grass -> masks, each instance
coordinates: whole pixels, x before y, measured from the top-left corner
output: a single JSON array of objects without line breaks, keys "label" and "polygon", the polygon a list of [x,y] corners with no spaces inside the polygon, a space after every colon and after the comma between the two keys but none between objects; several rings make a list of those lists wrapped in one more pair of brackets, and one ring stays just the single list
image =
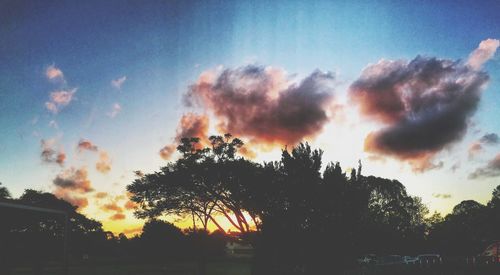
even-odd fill
[{"label": "grass", "polygon": [[[198,270],[198,265],[193,262],[175,262],[177,263],[159,264],[110,264],[88,265],[74,265],[70,267],[70,275],[152,275],[196,275]],[[222,260],[207,263],[207,275],[251,275],[251,265],[249,261],[233,260]],[[60,266],[48,266],[43,269],[43,275],[62,275],[62,270]],[[14,275],[23,275],[34,274],[32,268],[15,268],[11,274]]]}]

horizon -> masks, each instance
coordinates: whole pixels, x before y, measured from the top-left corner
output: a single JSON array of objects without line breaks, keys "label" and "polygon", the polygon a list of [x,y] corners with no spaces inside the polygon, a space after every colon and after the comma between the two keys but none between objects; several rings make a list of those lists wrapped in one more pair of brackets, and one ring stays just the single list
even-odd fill
[{"label": "horizon", "polygon": [[[339,161],[347,171],[363,162],[363,174],[398,180],[405,185],[409,194],[420,197],[432,213],[448,214],[460,201],[472,199],[484,204],[489,200],[500,176],[500,125],[498,121],[500,93],[500,21],[497,15],[498,3],[486,1],[480,6],[456,5],[451,2],[394,5],[387,1],[360,4],[291,2],[285,5],[260,2],[246,3],[159,1],[138,2],[90,1],[84,3],[22,1],[3,3],[0,7],[1,28],[0,67],[0,151],[0,182],[18,198],[26,188],[50,192],[79,206],[80,212],[103,223],[106,231],[138,233],[144,221],[133,217],[134,204],[128,200],[125,187],[141,174],[153,173],[180,156],[174,150],[180,138],[190,136],[205,137],[229,133],[246,143],[243,155],[257,162],[279,160],[281,150],[306,141],[313,147],[324,150],[323,164]],[[186,228],[188,223],[168,217]]]}]

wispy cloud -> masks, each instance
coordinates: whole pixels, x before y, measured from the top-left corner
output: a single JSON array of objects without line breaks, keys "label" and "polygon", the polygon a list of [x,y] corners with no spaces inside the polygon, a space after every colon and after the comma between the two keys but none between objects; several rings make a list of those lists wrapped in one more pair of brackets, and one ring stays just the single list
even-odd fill
[{"label": "wispy cloud", "polygon": [[438,193],[434,193],[431,195],[435,198],[445,199],[449,199],[452,198],[452,195],[447,193],[442,193],[444,194]]},{"label": "wispy cloud", "polygon": [[120,104],[118,103],[114,103],[112,106],[111,110],[108,114],[109,117],[113,118],[115,117],[121,112],[122,108]]},{"label": "wispy cloud", "polygon": [[122,85],[123,85],[127,78],[128,77],[125,76],[118,78],[111,81],[111,85],[117,89],[121,89]]},{"label": "wispy cloud", "polygon": [[61,145],[58,144],[56,138],[51,138],[53,139],[46,139],[48,140],[42,139],[41,142],[41,147],[42,151],[40,156],[43,162],[48,163],[56,163],[62,166],[63,166],[66,159],[66,155]]},{"label": "wispy cloud", "polygon": [[51,120],[51,122],[50,120],[48,126],[54,129],[58,129],[59,128],[58,124],[55,120]]},{"label": "wispy cloud", "polygon": [[89,140],[82,139],[78,142],[77,147],[78,152],[88,151],[97,152],[98,150],[98,146],[93,143],[93,142]]},{"label": "wispy cloud", "polygon": [[48,80],[55,82],[64,82],[64,75],[62,71],[54,65],[51,65],[46,68],[45,74]]},{"label": "wispy cloud", "polygon": [[108,173],[111,169],[111,160],[108,155],[107,152],[103,151],[101,151],[99,155],[99,159],[96,163],[96,170],[104,174]]},{"label": "wispy cloud", "polygon": [[472,143],[469,147],[468,151],[469,159],[473,159],[476,155],[482,151],[483,151],[485,145],[488,146],[495,145],[500,143],[500,139],[498,135],[495,133],[490,133],[483,135],[480,139]]},{"label": "wispy cloud", "polygon": [[200,138],[201,144],[207,144],[206,140],[208,135],[209,121],[208,116],[204,115],[200,115],[192,113],[188,113],[183,115],[177,127],[175,139],[173,144],[169,144],[163,147],[159,152],[160,156],[164,159],[168,160],[175,153],[177,145],[176,144],[183,138],[188,138],[195,137]]},{"label": "wispy cloud", "polygon": [[499,177],[500,175],[500,154],[499,152],[493,159],[488,162],[485,166],[477,168],[475,171],[470,174],[469,175],[469,179],[488,178],[495,177]]},{"label": "wispy cloud", "polygon": [[66,90],[58,90],[50,93],[50,100],[45,103],[46,108],[51,112],[56,115],[61,109],[69,104],[73,99],[74,101],[74,94],[76,93],[77,89],[78,88],[72,88],[74,89]]},{"label": "wispy cloud", "polygon": [[496,51],[500,45],[500,40],[496,39],[488,39],[481,41],[477,49],[476,49],[471,53],[467,62],[469,66],[478,71],[482,66],[485,63],[493,57]]}]

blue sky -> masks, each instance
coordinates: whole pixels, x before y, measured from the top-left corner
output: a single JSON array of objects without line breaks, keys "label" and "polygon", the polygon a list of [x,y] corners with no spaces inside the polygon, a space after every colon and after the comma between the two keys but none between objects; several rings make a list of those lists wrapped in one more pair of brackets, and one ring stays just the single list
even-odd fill
[{"label": "blue sky", "polygon": [[[18,197],[26,187],[54,191],[52,179],[70,167],[86,167],[94,189],[118,196],[123,195],[124,187],[134,179],[134,170],[153,171],[166,162],[158,156],[158,151],[175,138],[178,121],[183,114],[192,110],[183,105],[182,96],[202,73],[218,67],[231,68],[252,64],[280,68],[298,79],[304,78],[316,69],[336,72],[336,95],[350,112],[356,113],[356,107],[345,99],[350,84],[360,76],[363,68],[380,60],[410,60],[419,55],[465,61],[482,40],[500,38],[500,4],[497,0],[478,3],[467,1],[422,1],[417,4],[404,1],[251,1],[0,1],[0,153],[0,181]],[[348,144],[341,143],[350,139],[348,127],[333,125],[337,120],[332,121],[310,142],[325,149],[327,160],[340,161],[347,167],[355,166],[358,158],[364,160],[366,173],[400,179],[412,194],[421,196],[431,209],[446,212],[460,200],[470,198],[485,202],[499,178],[468,179],[467,174],[485,165],[500,151],[500,146],[490,146],[473,160],[467,159],[467,148],[484,133],[500,133],[500,123],[497,118],[500,113],[500,63],[498,53],[482,66],[491,79],[483,92],[478,110],[470,119],[474,122],[463,138],[438,154],[435,160],[444,162],[444,168],[416,174],[400,160],[390,159],[384,163],[369,161],[363,149],[363,141],[368,131],[377,125],[368,122],[356,128],[356,139]],[[91,141],[110,156],[112,167],[108,173],[97,173],[93,167],[100,154],[92,152],[78,153],[76,146],[81,139]],[[41,139],[53,139],[57,149],[63,149],[68,158],[64,167],[41,161]],[[55,115],[45,108],[52,92],[77,88],[71,101]],[[85,211],[108,224],[109,228],[122,228],[138,223],[129,218],[123,221],[108,221],[109,215],[99,211],[98,202],[91,201]],[[45,74],[50,65],[62,71],[64,81],[50,81]],[[258,160],[279,157],[278,147],[258,153]],[[451,173],[449,168],[459,158],[461,165],[460,172]],[[117,89],[110,82],[125,76],[126,80]],[[452,194],[450,199],[435,198],[433,194]],[[115,117],[110,115],[115,104],[121,107]]]}]

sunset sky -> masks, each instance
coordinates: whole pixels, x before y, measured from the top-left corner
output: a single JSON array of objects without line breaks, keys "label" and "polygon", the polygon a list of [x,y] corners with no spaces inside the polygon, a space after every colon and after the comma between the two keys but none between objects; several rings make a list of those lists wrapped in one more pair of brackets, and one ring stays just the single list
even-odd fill
[{"label": "sunset sky", "polygon": [[153,172],[177,157],[173,149],[177,140],[184,135],[208,135],[229,132],[246,142],[245,156],[261,161],[279,159],[281,149],[304,140],[324,150],[324,162],[339,161],[346,170],[356,166],[359,159],[363,164],[363,174],[399,179],[411,194],[420,196],[432,211],[447,213],[462,200],[473,199],[486,204],[494,187],[500,184],[500,73],[500,1],[425,1],[415,4],[390,1],[144,1],[0,1],[0,181],[17,197],[27,188],[51,192],[80,206],[81,212],[102,222],[107,230],[132,234],[140,228],[142,221],[135,219],[124,188],[138,176],[133,171]]}]

